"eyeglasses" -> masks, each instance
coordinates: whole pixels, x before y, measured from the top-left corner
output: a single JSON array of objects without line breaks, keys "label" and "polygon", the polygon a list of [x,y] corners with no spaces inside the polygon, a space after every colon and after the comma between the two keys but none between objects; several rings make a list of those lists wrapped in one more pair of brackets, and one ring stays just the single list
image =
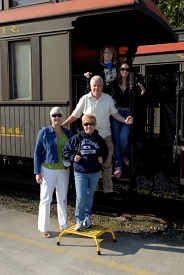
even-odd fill
[{"label": "eyeglasses", "polygon": [[120,68],[121,71],[125,71],[129,72],[130,70],[130,68],[125,68],[124,67]]},{"label": "eyeglasses", "polygon": [[83,126],[90,126],[88,125],[93,126],[95,125],[95,122],[90,122],[88,123],[84,123]]},{"label": "eyeglasses", "polygon": [[112,52],[104,51],[104,54],[110,54],[108,55],[114,54]]},{"label": "eyeglasses", "polygon": [[56,117],[57,117],[61,118],[62,116],[62,114],[52,114],[51,116],[55,118]]}]

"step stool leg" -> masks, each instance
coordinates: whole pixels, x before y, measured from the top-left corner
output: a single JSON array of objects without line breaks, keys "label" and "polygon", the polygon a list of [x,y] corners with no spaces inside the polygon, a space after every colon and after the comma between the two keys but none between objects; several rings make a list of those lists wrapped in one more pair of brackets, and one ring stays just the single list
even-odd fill
[{"label": "step stool leg", "polygon": [[113,240],[113,242],[117,242],[114,232],[108,228],[104,231],[107,232],[111,233]]},{"label": "step stool leg", "polygon": [[57,244],[58,245],[60,245],[60,241],[61,237],[66,233],[64,231],[60,233],[58,237]]},{"label": "step stool leg", "polygon": [[100,245],[98,240],[95,236],[94,239],[96,243],[97,249],[97,254],[100,255],[101,255],[100,250]]}]

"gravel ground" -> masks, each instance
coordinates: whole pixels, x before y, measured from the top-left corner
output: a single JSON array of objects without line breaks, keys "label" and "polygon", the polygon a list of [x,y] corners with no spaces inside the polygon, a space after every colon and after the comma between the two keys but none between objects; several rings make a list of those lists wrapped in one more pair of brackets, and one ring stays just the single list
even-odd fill
[{"label": "gravel ground", "polygon": [[[183,221],[179,220],[166,220],[158,219],[157,217],[149,215],[141,215],[125,213],[118,217],[103,216],[101,215],[93,214],[91,218],[93,224],[102,224],[109,227],[114,231],[125,232],[133,234],[140,234],[144,238],[155,238],[160,240],[167,244],[174,245],[184,245],[184,225]],[[150,193],[154,196],[168,197],[183,200],[184,196],[178,196],[178,179],[175,177],[168,179],[164,174],[160,173],[155,178],[155,185],[153,191],[153,182],[142,176],[137,177],[137,192],[144,194]],[[23,193],[19,193],[7,191],[0,189],[0,206],[3,207],[34,214],[38,216],[39,194],[36,196]],[[68,204],[68,217],[69,223],[75,223],[74,214],[74,207]],[[54,199],[51,205],[51,217],[57,218],[56,213],[56,204]],[[115,189],[127,189],[127,186],[122,187],[122,184],[117,184]]]}]

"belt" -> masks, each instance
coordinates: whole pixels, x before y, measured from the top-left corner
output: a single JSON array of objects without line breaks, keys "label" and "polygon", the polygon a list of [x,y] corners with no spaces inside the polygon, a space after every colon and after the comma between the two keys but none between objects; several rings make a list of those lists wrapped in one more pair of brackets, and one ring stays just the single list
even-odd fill
[{"label": "belt", "polygon": [[120,107],[116,107],[118,110],[129,111],[129,108]]}]

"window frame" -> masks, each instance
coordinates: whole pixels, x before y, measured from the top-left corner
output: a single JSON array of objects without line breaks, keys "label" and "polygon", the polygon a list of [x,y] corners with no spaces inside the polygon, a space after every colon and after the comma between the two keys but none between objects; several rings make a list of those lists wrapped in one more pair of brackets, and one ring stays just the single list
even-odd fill
[{"label": "window frame", "polygon": [[34,3],[19,5],[14,7],[12,6],[11,8],[10,3],[10,1],[6,0],[0,0],[0,11],[5,10],[20,8],[28,6],[39,5],[51,3],[59,3],[69,1],[71,0],[46,0],[43,2]]},{"label": "window frame", "polygon": [[41,100],[41,83],[40,76],[41,78],[40,65],[40,47],[39,42],[40,40],[38,36],[34,36],[32,37],[23,37],[20,39],[16,38],[14,39],[2,40],[0,41],[1,53],[1,68],[2,90],[2,96],[1,100],[3,101],[7,101],[11,102],[16,101],[20,101],[20,102],[24,101],[26,100],[20,98],[10,99],[10,81],[11,81],[10,77],[9,62],[10,62],[9,57],[9,43],[30,40],[31,50],[31,78],[32,86],[31,95],[31,99],[25,99],[30,102],[33,101],[37,101]]},{"label": "window frame", "polygon": [[28,6],[39,5],[44,4],[53,3],[53,0],[44,0],[44,2],[40,2],[42,0],[38,0],[38,2],[36,3],[21,4],[16,6],[11,6],[10,4],[10,0],[8,1],[4,1],[4,5],[5,9],[14,9]]},{"label": "window frame", "polygon": [[[25,39],[27,40],[17,41],[12,41],[8,43],[9,64],[9,76],[10,96],[10,100],[31,100],[32,98],[32,70],[31,53],[31,43],[30,39]],[[18,77],[19,73],[24,73],[21,68],[21,70],[20,71],[19,54],[17,56],[17,45],[19,50],[20,44],[21,42],[22,44],[21,45],[28,45],[29,47],[29,54],[28,56],[26,51],[26,57],[25,55],[26,60],[21,60],[21,62],[29,64],[29,68],[24,68],[26,69],[24,71],[28,69],[29,75],[29,84],[31,84],[31,87],[25,90],[29,90],[29,96],[28,96],[24,94],[26,96],[18,96],[19,91],[20,93],[19,86],[24,80],[22,76],[19,82]],[[29,58],[29,63],[27,63],[27,62]],[[17,68],[18,70],[15,69]]]}]

